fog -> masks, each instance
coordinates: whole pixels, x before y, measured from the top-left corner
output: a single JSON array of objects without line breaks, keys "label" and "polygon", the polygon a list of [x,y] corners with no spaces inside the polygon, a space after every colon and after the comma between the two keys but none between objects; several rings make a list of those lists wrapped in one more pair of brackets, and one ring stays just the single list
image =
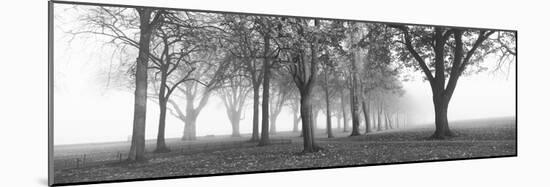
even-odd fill
[{"label": "fog", "polygon": [[[72,18],[55,18],[56,24],[54,31],[54,133],[54,145],[67,144],[119,141],[127,141],[132,131],[132,121],[134,101],[132,89],[122,88],[114,84],[109,72],[113,72],[124,62],[134,60],[119,56],[113,53],[115,48],[104,43],[108,39],[97,36],[73,37],[65,32],[77,25]],[[494,71],[497,59],[493,57],[487,57],[484,63],[489,70],[477,74],[461,77],[450,104],[448,113],[449,121],[472,119],[515,116],[515,100],[515,68],[504,68]],[[423,73],[418,72],[407,72],[412,79],[403,83],[405,94],[402,98],[407,104],[407,126],[429,124],[434,122],[434,117],[431,88],[428,82],[422,80]],[[222,102],[217,94],[212,95],[207,105],[200,114],[197,121],[197,136],[212,135],[224,135],[231,134],[231,126]],[[158,127],[158,104],[150,100],[147,104],[146,139],[152,139],[156,138]],[[166,138],[181,138],[184,126],[183,122],[171,115],[167,115],[166,130]],[[244,112],[244,117],[240,124],[240,130],[242,134],[249,134],[252,130],[252,100],[250,95]],[[286,106],[277,119],[277,131],[287,131],[292,130],[292,112]],[[323,112],[318,117],[318,128],[324,128],[325,124]],[[332,126],[336,126],[335,118]]]},{"label": "fog", "polygon": [[[449,121],[472,119],[490,118],[515,116],[515,73],[494,75],[494,73],[486,72],[474,76],[462,77],[459,82],[450,104],[448,114]],[[406,98],[411,100],[414,105],[414,111],[410,111],[411,124],[428,124],[434,122],[433,108],[430,87],[428,82],[419,81],[405,82]]]}]

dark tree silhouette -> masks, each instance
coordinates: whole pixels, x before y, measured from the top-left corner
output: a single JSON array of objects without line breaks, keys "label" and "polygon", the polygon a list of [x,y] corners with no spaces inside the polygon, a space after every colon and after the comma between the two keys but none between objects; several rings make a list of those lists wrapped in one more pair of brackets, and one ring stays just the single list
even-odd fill
[{"label": "dark tree silhouette", "polygon": [[[138,43],[139,49],[136,65],[135,76],[135,83],[134,115],[132,136],[131,145],[128,157],[128,161],[140,161],[145,159],[144,155],[145,153],[145,124],[146,114],[147,92],[147,73],[149,54],[149,46],[152,33],[154,28],[162,17],[162,13],[158,11],[153,15],[154,10],[150,8],[135,8],[139,15],[140,25],[140,38]],[[151,19],[152,15],[155,17]]]},{"label": "dark tree silhouette", "polygon": [[[287,52],[289,60],[285,67],[292,77],[294,82],[300,93],[300,114],[302,121],[302,132],[304,152],[315,152],[319,150],[319,147],[314,142],[312,104],[311,102],[312,92],[316,79],[318,70],[317,51],[317,36],[312,27],[308,25],[308,20],[298,18],[288,19],[293,32],[288,33],[290,36],[289,46],[293,48]],[[314,27],[318,27],[318,20],[313,20],[314,24]],[[309,47],[309,55],[307,50]]]},{"label": "dark tree silhouette", "polygon": [[360,70],[358,64],[360,60],[361,56],[359,47],[357,43],[361,38],[362,33],[360,31],[360,27],[357,23],[353,22],[348,22],[349,31],[350,50],[351,62],[349,79],[350,81],[350,100],[352,127],[352,131],[350,136],[356,136],[360,135],[359,130],[359,124],[360,126],[359,117],[359,89],[358,91],[359,83],[359,79],[358,75]]},{"label": "dark tree silhouette", "polygon": [[277,48],[273,49],[271,42],[277,38],[274,38],[278,35],[278,31],[282,31],[281,30],[282,23],[279,22],[279,18],[269,17],[264,16],[259,18],[259,16],[254,18],[254,25],[255,29],[259,32],[261,37],[263,40],[263,51],[262,57],[263,61],[262,70],[263,75],[262,79],[262,114],[261,133],[259,145],[262,146],[270,144],[269,137],[269,125],[270,119],[269,114],[270,106],[269,108],[270,98],[270,84],[272,71],[275,61],[278,57],[280,51],[281,50]]},{"label": "dark tree silhouette", "polygon": [[300,93],[300,115],[302,119],[302,131],[304,148],[304,152],[314,152],[320,149],[315,143],[314,137],[313,120],[313,111],[312,104],[313,90],[316,83],[320,64],[319,57],[322,51],[326,51],[327,47],[337,47],[340,45],[342,29],[339,22],[321,22],[315,19],[287,18],[285,24],[288,26],[286,35],[285,43],[282,44],[285,51],[285,56],[283,68],[292,76],[294,82]]},{"label": "dark tree silhouette", "polygon": [[347,113],[347,109],[348,107],[346,105],[348,99],[346,97],[345,89],[340,89],[340,96],[341,102],[340,100],[342,114],[343,122],[343,132],[347,132],[348,130],[348,122],[349,122]]},{"label": "dark tree silhouette", "polygon": [[[402,53],[402,60],[414,59],[416,63],[414,67],[421,70],[424,74],[426,79],[430,84],[432,90],[435,115],[435,131],[431,138],[436,139],[443,139],[455,136],[449,127],[447,117],[447,110],[459,78],[463,75],[468,68],[473,69],[489,54],[497,52],[495,49],[501,47],[494,41],[489,38],[497,31],[482,29],[468,29],[437,26],[433,27],[419,26],[391,25],[389,26],[395,28],[400,32],[402,37],[398,39],[406,52]],[[507,52],[502,56],[507,56],[512,53]]]},{"label": "dark tree silhouette", "polygon": [[334,61],[331,60],[327,53],[322,55],[320,59],[325,62],[321,64],[322,70],[321,75],[322,73],[323,78],[320,82],[324,93],[324,97],[326,122],[326,131],[328,138],[333,138],[334,136],[332,132],[332,121],[331,116],[332,118],[331,105],[331,98],[335,95],[336,91],[334,88],[337,83],[334,78],[334,74],[336,74]]},{"label": "dark tree silhouette", "polygon": [[370,102],[367,97],[362,100],[362,108],[365,121],[365,134],[367,134],[371,132],[371,128],[370,107]]},{"label": "dark tree silhouette", "polygon": [[[132,64],[130,68],[131,75],[134,82],[134,106],[131,144],[127,161],[141,161],[145,160],[145,128],[147,101],[148,65],[149,67],[150,44],[151,38],[164,15],[165,11],[151,8],[136,8],[130,9],[107,7],[100,6],[96,8],[89,9],[89,14],[80,18],[83,23],[81,30],[75,31],[71,31],[72,34],[90,34],[106,36],[111,39],[108,43],[120,46],[130,46],[138,50],[138,55],[135,64]],[[135,31],[137,35],[130,35],[125,31]]]}]

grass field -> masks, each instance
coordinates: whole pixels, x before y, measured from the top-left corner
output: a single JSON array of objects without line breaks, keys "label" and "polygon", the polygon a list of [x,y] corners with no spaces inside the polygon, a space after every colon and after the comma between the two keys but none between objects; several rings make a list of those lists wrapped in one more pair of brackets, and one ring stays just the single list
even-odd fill
[{"label": "grass field", "polygon": [[[473,120],[450,123],[452,129],[458,136],[448,140],[427,140],[433,131],[433,125],[387,130],[354,137],[348,137],[349,133],[344,133],[340,130],[335,129],[336,138],[328,139],[323,131],[318,131],[316,135],[318,145],[322,147],[321,151],[314,153],[301,153],[302,145],[299,133],[283,132],[273,137],[273,145],[258,147],[255,143],[247,142],[249,136],[234,138],[226,136],[202,137],[195,141],[181,141],[177,139],[168,139],[167,144],[172,149],[172,153],[162,154],[147,153],[148,161],[141,163],[128,163],[117,161],[117,156],[124,158],[129,146],[128,142],[79,145],[56,146],[54,158],[55,162],[55,175],[54,179],[56,183],[65,183],[99,181],[176,176],[182,176],[290,169],[377,164],[448,159],[457,159],[516,155],[516,127],[514,118],[501,118],[497,119]],[[63,167],[63,164],[77,156],[87,154],[87,164],[78,168],[74,167]],[[147,150],[151,152],[154,148],[154,141],[147,141]]]}]

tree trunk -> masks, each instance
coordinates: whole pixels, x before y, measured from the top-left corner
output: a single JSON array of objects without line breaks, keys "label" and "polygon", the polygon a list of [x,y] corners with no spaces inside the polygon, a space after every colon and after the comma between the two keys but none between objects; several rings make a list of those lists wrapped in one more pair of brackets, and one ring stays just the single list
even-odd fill
[{"label": "tree trunk", "polygon": [[[431,138],[436,139],[444,139],[455,135],[450,131],[448,124],[447,117],[447,112],[449,101],[455,87],[458,77],[451,73],[451,74],[447,87],[451,89],[445,90],[445,62],[444,58],[445,50],[445,40],[446,40],[443,36],[443,31],[441,27],[435,27],[435,47],[434,51],[435,55],[435,75],[434,79],[430,82],[432,89],[433,99],[435,114],[435,119],[436,129],[434,133]],[[457,48],[461,50],[455,50],[455,60],[462,58],[462,43],[461,36],[455,37]],[[455,62],[453,62],[453,67],[454,69]],[[453,33],[458,35],[459,33]]]},{"label": "tree trunk", "polygon": [[376,129],[376,123],[377,125],[376,116],[376,110],[372,111],[371,111],[370,115],[372,116],[372,130],[375,131]]},{"label": "tree trunk", "polygon": [[300,110],[302,121],[302,133],[304,149],[303,151],[306,152],[315,152],[319,150],[314,141],[314,133],[312,129],[312,117],[311,96],[309,92],[305,92],[307,93],[301,93],[301,99],[300,104],[301,102]]},{"label": "tree trunk", "polygon": [[371,108],[366,106],[367,105],[365,101],[362,101],[363,115],[364,113],[365,123],[366,128],[365,130],[365,134],[370,133],[370,124],[369,109],[367,108]]},{"label": "tree trunk", "polygon": [[156,153],[171,152],[168,148],[165,143],[165,126],[166,118],[167,106],[166,98],[161,98],[159,102],[160,113],[159,120],[159,125],[157,137],[156,148],[154,152]]},{"label": "tree trunk", "polygon": [[451,132],[451,131],[448,125],[447,114],[447,112],[449,101],[444,95],[438,97],[439,94],[434,94],[433,101],[434,101],[435,117],[435,121],[436,129],[434,133],[431,137],[431,138],[436,139],[444,139],[455,136],[455,134]]},{"label": "tree trunk", "polygon": [[261,146],[270,144],[269,143],[269,102],[270,78],[271,70],[269,58],[268,59],[269,41],[270,41],[268,36],[264,36],[264,55],[263,70],[262,101],[262,126],[261,137],[259,145]]},{"label": "tree trunk", "polygon": [[196,120],[198,116],[198,112],[199,112],[194,106],[195,95],[191,94],[187,94],[189,95],[186,95],[186,116],[184,130],[182,138],[182,140],[196,140]]},{"label": "tree trunk", "polygon": [[234,111],[232,113],[232,117],[230,121],[231,121],[232,133],[232,137],[240,137],[240,129],[239,131],[240,125],[240,119],[241,115],[240,112]]},{"label": "tree trunk", "polygon": [[389,121],[389,125],[390,129],[394,129],[395,127],[394,128],[395,123],[394,125],[395,122],[393,116],[393,114],[389,114],[388,121]]},{"label": "tree trunk", "polygon": [[330,105],[327,99],[327,107],[326,124],[326,128],[328,129],[326,129],[328,137],[328,138],[332,138],[334,137],[332,131],[332,127],[331,116]]},{"label": "tree trunk", "polygon": [[188,113],[187,116],[185,124],[184,129],[182,140],[196,140],[196,123],[197,115]]},{"label": "tree trunk", "polygon": [[356,136],[360,135],[359,130],[359,124],[358,99],[356,92],[356,86],[355,81],[351,80],[355,83],[354,84],[351,89],[350,92],[351,104],[350,102],[351,108],[352,126],[352,132],[350,136]]},{"label": "tree trunk", "polygon": [[382,115],[381,104],[379,107],[378,105],[377,121],[377,131],[381,131],[382,129]]},{"label": "tree trunk", "polygon": [[387,130],[389,129],[389,123],[387,114],[384,110],[383,116],[384,120],[384,129]]},{"label": "tree trunk", "polygon": [[345,97],[344,93],[344,89],[341,89],[341,106],[343,122],[343,132],[347,132],[348,126],[348,121],[346,112]]},{"label": "tree trunk", "polygon": [[[328,138],[332,138],[334,137],[332,133],[332,126],[331,117],[330,102],[328,86],[326,86],[325,89],[325,93],[326,111],[326,129],[328,137]],[[326,77],[325,75],[325,81],[328,81]]]},{"label": "tree trunk", "polygon": [[389,128],[389,129],[393,129],[394,128],[392,122],[393,124],[392,118],[392,114],[388,114],[390,115],[386,115],[387,120]]},{"label": "tree trunk", "polygon": [[128,161],[141,161],[145,160],[145,129],[146,115],[147,93],[147,75],[149,47],[152,29],[149,21],[152,13],[152,9],[148,8],[136,9],[139,13],[140,25],[140,37],[137,61],[136,63],[135,82],[134,111],[133,122],[132,139],[130,149],[128,156]]},{"label": "tree trunk", "polygon": [[325,120],[327,120],[326,124],[327,122],[326,128],[328,129],[326,129],[328,137],[328,138],[332,138],[334,137],[332,131],[332,124],[330,115],[327,115],[327,119]]},{"label": "tree trunk", "polygon": [[159,119],[159,125],[158,129],[156,146],[155,153],[159,153],[170,152],[170,151],[166,145],[165,140],[165,130],[166,120],[167,104],[168,96],[166,95],[167,73],[167,69],[163,66],[161,66],[161,79],[158,97],[159,97],[159,108],[160,112]]},{"label": "tree trunk", "polygon": [[251,141],[259,141],[259,92],[260,86],[259,82],[254,82],[253,85],[253,128]]},{"label": "tree trunk", "polygon": [[[350,104],[351,108],[350,109],[352,124],[352,132],[350,136],[355,136],[360,135],[359,130],[359,124],[360,126],[359,117],[359,110],[358,89],[358,74],[359,68],[357,64],[359,60],[359,52],[357,47],[355,47],[351,49],[352,53],[351,70],[351,77],[350,100]],[[356,43],[355,38],[355,31],[352,31],[351,36],[351,41]],[[355,23],[353,23],[353,30],[355,30]]]},{"label": "tree trunk", "polygon": [[[269,115],[270,123],[270,129],[269,133],[272,134],[276,134],[277,131],[276,126],[277,119],[281,112],[284,104],[285,98],[285,94],[283,93],[279,93],[283,95],[279,95],[277,100],[270,104],[272,106],[270,109],[270,117]],[[277,98],[276,96],[274,99]]]}]

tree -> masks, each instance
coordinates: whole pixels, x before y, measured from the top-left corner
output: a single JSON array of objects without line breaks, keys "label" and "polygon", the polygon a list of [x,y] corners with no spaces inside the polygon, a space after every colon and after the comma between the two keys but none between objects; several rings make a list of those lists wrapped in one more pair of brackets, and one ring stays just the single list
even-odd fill
[{"label": "tree", "polygon": [[350,82],[351,86],[350,87],[350,102],[351,112],[352,128],[352,132],[350,136],[356,136],[360,135],[359,130],[359,93],[358,95],[359,80],[358,76],[359,68],[358,63],[361,59],[360,49],[356,42],[359,41],[362,34],[360,31],[360,28],[357,23],[353,22],[348,22],[349,30],[349,48],[351,57]]},{"label": "tree", "polygon": [[[163,16],[165,10],[158,10],[150,8],[135,8],[133,9],[101,7],[88,9],[87,15],[81,18],[83,30],[73,32],[73,34],[91,34],[105,36],[111,39],[108,43],[118,46],[130,46],[138,51],[138,55],[135,64],[132,64],[131,70],[133,78],[135,82],[134,95],[134,106],[131,145],[127,161],[141,161],[145,160],[145,128],[147,101],[147,85],[148,79],[147,72],[149,60],[149,53],[151,37]],[[132,35],[128,33],[135,32],[140,34]]]},{"label": "tree", "polygon": [[[362,71],[360,73],[360,77],[361,87],[360,85],[362,103],[365,120],[366,129],[365,133],[370,133],[370,100],[377,94],[372,92],[379,92],[379,96],[374,98],[382,101],[381,105],[385,106],[386,112],[388,107],[386,103],[390,100],[394,100],[397,99],[391,96],[396,95],[400,98],[404,93],[404,91],[399,76],[402,66],[391,57],[391,45],[390,40],[391,36],[387,34],[385,27],[376,24],[369,27],[370,31],[368,35],[363,39],[362,44],[367,51],[364,58]],[[384,123],[388,125],[390,123]]]},{"label": "tree", "polygon": [[381,100],[378,104],[377,119],[377,131],[381,131],[382,129],[382,124],[383,122],[382,117],[383,111],[382,109],[384,104]]},{"label": "tree", "polygon": [[230,121],[232,129],[232,137],[240,137],[239,126],[242,119],[242,112],[248,95],[251,90],[250,85],[250,81],[245,77],[239,75],[239,71],[244,71],[241,69],[236,69],[239,67],[235,67],[232,72],[238,74],[224,81],[227,82],[219,89],[220,97],[222,98],[226,111],[228,118]]},{"label": "tree", "polygon": [[180,92],[174,96],[184,101],[185,105],[185,110],[182,110],[178,103],[175,99],[169,99],[168,102],[171,106],[170,113],[185,123],[184,126],[182,140],[196,140],[196,121],[200,113],[207,103],[213,92],[221,87],[222,82],[225,78],[227,69],[229,65],[226,55],[222,51],[213,49],[211,50],[197,52],[190,55],[194,64],[197,64],[194,71],[188,76],[191,81],[186,81],[176,89]]},{"label": "tree", "polygon": [[323,90],[325,98],[325,106],[326,110],[325,114],[326,118],[326,130],[328,138],[332,138],[334,137],[332,131],[332,122],[331,118],[332,114],[331,109],[331,100],[330,98],[334,95],[336,91],[333,89],[334,85],[335,83],[336,85],[335,79],[333,74],[335,74],[335,66],[334,61],[331,60],[327,52],[320,57],[320,59],[325,62],[321,64],[323,78],[321,82],[321,86]]},{"label": "tree", "polygon": [[382,83],[387,79],[390,79],[398,74],[397,67],[392,67],[392,62],[389,38],[391,39],[384,28],[386,28],[381,24],[376,23],[368,24],[351,22],[347,22],[348,27],[346,31],[348,35],[346,49],[344,53],[348,58],[349,64],[346,70],[348,87],[350,91],[350,107],[352,122],[352,132],[350,136],[355,136],[360,135],[359,131],[360,121],[360,107],[362,108],[366,129],[367,134],[370,129],[370,101],[366,101],[370,92],[377,87],[383,87]]},{"label": "tree", "polygon": [[[316,75],[318,71],[317,50],[317,33],[314,27],[318,27],[319,21],[317,20],[311,20],[314,22],[312,27],[308,24],[309,20],[298,18],[289,18],[288,21],[293,32],[289,32],[290,39],[288,45],[292,49],[287,52],[288,62],[285,67],[289,73],[293,78],[293,80],[300,93],[300,115],[302,119],[302,132],[304,152],[315,152],[319,150],[319,148],[315,143],[314,138],[312,118],[312,104],[311,102],[312,92],[316,79]],[[309,55],[307,50],[309,47]]]},{"label": "tree", "polygon": [[275,71],[273,76],[274,84],[271,93],[273,93],[273,96],[271,100],[269,112],[270,134],[276,134],[276,124],[277,118],[281,112],[285,104],[289,99],[289,97],[292,91],[292,87],[287,86],[293,82],[289,79],[280,72]]},{"label": "tree", "polygon": [[261,127],[260,146],[269,144],[269,96],[271,73],[271,60],[268,56],[270,43],[270,39],[268,35],[264,35],[264,54],[263,65],[262,70],[263,68],[262,97],[262,120]]},{"label": "tree", "polygon": [[[314,89],[311,100],[312,106],[312,127],[314,131],[314,132],[318,130],[318,126],[319,114],[322,112],[326,105],[325,100],[323,94],[318,94],[324,92],[322,88],[318,85],[320,81],[319,80],[314,88]],[[321,76],[322,72],[319,72],[318,78],[322,78]],[[322,79],[317,79],[320,80]]]},{"label": "tree", "polygon": [[350,90],[351,86],[349,77],[350,71],[349,64],[345,62],[349,62],[349,54],[347,54],[347,51],[342,51],[340,55],[339,54],[337,58],[338,64],[338,73],[335,81],[338,83],[337,88],[339,91],[340,109],[343,120],[343,132],[348,132],[349,126],[349,120],[348,109],[351,109],[349,102],[351,101],[349,93],[346,93],[346,90]]},{"label": "tree", "polygon": [[150,8],[135,8],[139,15],[140,25],[140,38],[138,43],[139,49],[136,65],[135,78],[136,82],[134,104],[134,114],[132,138],[128,159],[130,161],[137,161],[144,160],[145,146],[145,124],[146,114],[147,92],[147,74],[149,50],[149,45],[152,33],[162,16],[161,12],[157,11],[152,20],[151,17],[153,14],[154,10]]},{"label": "tree", "polygon": [[179,92],[176,97],[185,100],[185,112],[182,112],[176,100],[167,99],[171,106],[171,113],[185,123],[182,140],[196,140],[196,121],[198,116],[207,103],[213,91],[220,87],[222,80],[226,77],[225,72],[228,66],[228,56],[226,52],[218,48],[218,44],[222,42],[220,38],[224,32],[220,27],[219,18],[212,14],[206,13],[178,12],[178,14],[168,14],[171,24],[182,33],[181,37],[174,41],[186,43],[178,49],[180,53],[186,51],[190,51],[193,53],[185,53],[183,60],[188,64],[192,64],[192,71],[179,71],[181,77],[187,77],[181,86],[176,87]]},{"label": "tree", "polygon": [[370,102],[368,98],[369,97],[362,99],[362,107],[363,113],[365,120],[365,134],[367,134],[371,132],[371,125],[370,123],[371,119],[369,113],[370,115]]},{"label": "tree", "polygon": [[479,65],[487,55],[496,52],[495,47],[499,47],[491,40],[487,40],[497,31],[484,29],[469,29],[437,26],[433,27],[419,26],[390,25],[390,27],[395,28],[401,33],[401,37],[397,38],[397,41],[402,44],[402,59],[407,62],[412,61],[408,59],[414,59],[415,63],[415,69],[420,69],[424,74],[426,79],[430,84],[432,91],[435,114],[435,131],[431,138],[436,139],[443,139],[455,136],[448,126],[447,111],[449,104],[457,84],[458,79],[465,73],[465,70],[469,68],[474,71],[480,70]]},{"label": "tree", "polygon": [[315,143],[314,138],[313,123],[312,92],[317,80],[319,69],[319,55],[319,51],[323,51],[330,47],[337,47],[340,45],[342,29],[339,27],[341,23],[337,21],[322,21],[315,19],[289,18],[285,20],[288,26],[285,30],[290,32],[284,33],[286,41],[282,44],[285,50],[284,55],[284,59],[285,63],[283,67],[292,77],[294,82],[300,93],[300,113],[302,120],[302,128],[304,152],[314,152],[320,149]]},{"label": "tree", "polygon": [[[254,27],[260,34],[263,39],[263,53],[262,57],[263,61],[262,70],[263,76],[262,89],[262,114],[261,133],[259,145],[262,146],[269,144],[269,117],[270,87],[270,83],[272,71],[273,61],[278,57],[280,49],[272,49],[271,39],[273,41],[280,30],[282,26],[281,23],[277,23],[278,18],[270,17],[258,17],[260,16],[254,18]],[[279,30],[275,30],[278,28]]]},{"label": "tree", "polygon": [[179,15],[172,13],[170,14],[166,13],[164,19],[158,28],[156,33],[153,38],[153,47],[150,57],[152,64],[149,68],[155,70],[153,75],[154,83],[159,80],[159,86],[155,86],[155,97],[158,101],[160,113],[159,120],[159,125],[157,137],[157,146],[154,152],[169,152],[170,150],[166,147],[165,140],[165,131],[167,108],[167,104],[171,95],[179,85],[185,82],[195,80],[189,77],[196,68],[197,62],[190,59],[190,54],[200,51],[207,50],[208,46],[206,42],[202,38],[206,36],[200,32],[196,25],[188,19],[169,19]]},{"label": "tree", "polygon": [[[207,84],[200,84],[196,82],[187,82],[183,88],[179,88],[180,91],[184,93],[186,102],[186,112],[185,127],[183,133],[182,140],[196,140],[196,121],[199,115],[202,110],[206,105],[213,91],[218,88],[216,84],[219,79],[214,78]],[[219,68],[216,72],[220,72]],[[197,104],[194,103],[198,100]]]},{"label": "tree", "polygon": [[300,112],[300,97],[298,92],[294,89],[296,87],[291,87],[293,88],[289,95],[289,98],[290,102],[288,102],[290,106],[292,115],[293,115],[293,132],[298,132],[299,130],[299,124],[301,119]]},{"label": "tree", "polygon": [[341,105],[341,109],[342,113],[344,127],[343,128],[343,132],[347,132],[348,128],[348,115],[346,113],[348,106],[347,108],[346,104],[349,99],[346,98],[346,96],[345,89],[340,89],[340,96],[341,102],[340,100]]},{"label": "tree", "polygon": [[251,141],[259,141],[259,107],[260,89],[262,81],[262,65],[257,63],[257,59],[261,59],[261,38],[258,32],[254,28],[254,20],[251,16],[237,15],[230,15],[228,14],[223,16],[222,26],[227,29],[227,46],[225,47],[229,53],[236,58],[240,59],[241,66],[245,71],[251,82],[253,90],[253,117],[252,124],[253,128]]}]

